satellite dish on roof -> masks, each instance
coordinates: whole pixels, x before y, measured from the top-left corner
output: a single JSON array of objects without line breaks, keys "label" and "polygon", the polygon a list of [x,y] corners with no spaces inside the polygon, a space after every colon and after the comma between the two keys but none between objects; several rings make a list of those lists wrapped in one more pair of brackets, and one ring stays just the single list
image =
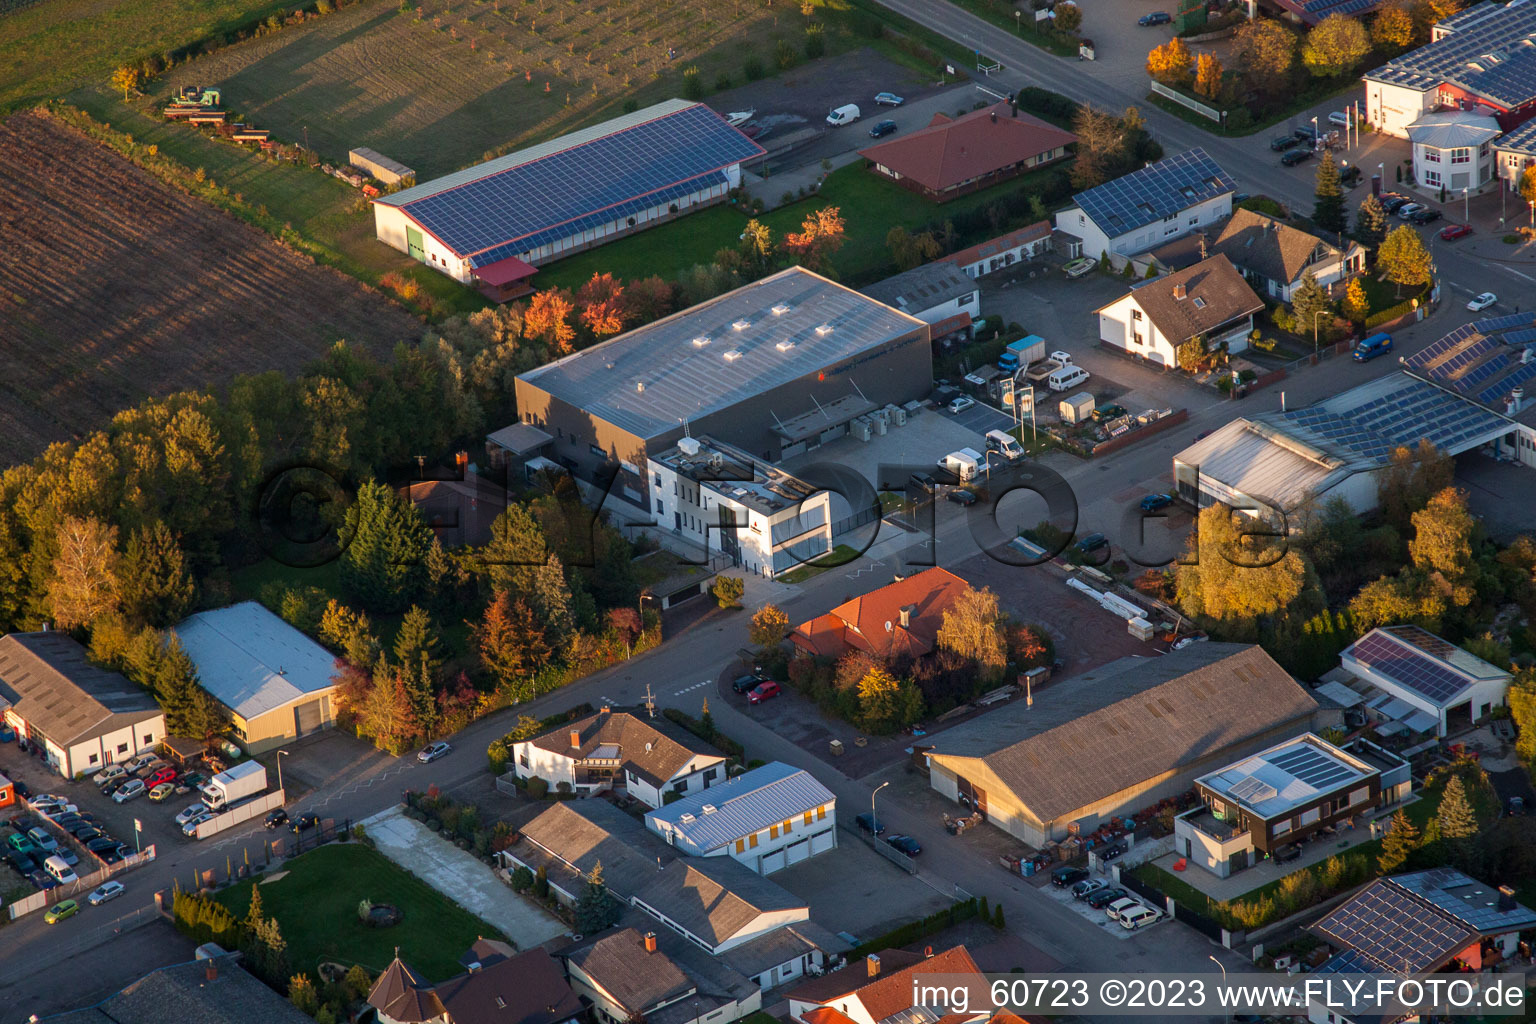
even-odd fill
[{"label": "satellite dish on roof", "polygon": [[885,629],[888,633],[893,631],[893,625],[892,621],[888,620],[885,623]]}]

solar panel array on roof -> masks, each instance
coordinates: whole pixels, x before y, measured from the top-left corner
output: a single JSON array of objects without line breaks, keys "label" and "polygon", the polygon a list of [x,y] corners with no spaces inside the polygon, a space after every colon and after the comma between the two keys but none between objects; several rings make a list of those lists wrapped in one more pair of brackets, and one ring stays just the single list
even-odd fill
[{"label": "solar panel array on roof", "polygon": [[1301,746],[1268,758],[1271,763],[1317,789],[1326,789],[1338,783],[1358,776],[1359,772],[1309,746]]},{"label": "solar panel array on roof", "polygon": [[1450,918],[1437,907],[1384,880],[1379,880],[1320,920],[1314,928],[1337,944],[1353,950],[1386,972],[1413,973],[1436,969],[1479,937],[1477,933]]},{"label": "solar panel array on roof", "polygon": [[1280,5],[1301,17],[1303,21],[1310,25],[1334,14],[1357,14],[1368,11],[1376,7],[1380,0],[1278,0]]},{"label": "solar panel array on roof", "polygon": [[1109,237],[1117,237],[1144,225],[1171,217],[1190,207],[1236,190],[1235,182],[1203,149],[1198,147],[1162,160],[1074,196],[1074,201]]},{"label": "solar panel array on roof", "polygon": [[1229,795],[1235,799],[1257,804],[1277,796],[1278,792],[1274,787],[1255,777],[1249,776],[1239,781],[1228,790]]},{"label": "solar panel array on roof", "polygon": [[1448,658],[1460,650],[1456,646],[1417,625],[1395,625],[1397,626],[1382,627],[1385,631],[1435,657]]},{"label": "solar panel array on roof", "polygon": [[1484,435],[1507,428],[1504,420],[1476,405],[1466,402],[1410,376],[1403,376],[1403,385],[1342,414],[1321,406],[1285,412],[1281,418],[1365,457],[1385,466],[1396,447],[1413,448],[1424,438],[1440,449],[1456,452]]},{"label": "solar panel array on roof", "polygon": [[[1536,47],[1530,44],[1536,33],[1536,5],[1515,3],[1504,7],[1486,3],[1471,8],[1454,22],[1455,31],[1434,42],[1408,52],[1366,75],[1369,80],[1424,87],[1449,81],[1475,96],[1486,97],[1506,106],[1517,107],[1536,97]],[[1482,11],[1486,16],[1473,15],[1472,11]]]},{"label": "solar panel array on roof", "polygon": [[765,152],[704,105],[696,104],[590,141],[403,203],[402,210],[461,257],[484,253],[488,262],[531,250],[551,237],[566,237],[581,230],[679,197],[720,180],[717,172]]},{"label": "solar panel array on roof", "polygon": [[1495,407],[1517,387],[1536,378],[1536,359],[1531,359],[1527,345],[1536,350],[1536,318],[1528,312],[1477,321],[1457,329],[1406,360],[1405,365],[1412,373],[1480,403]]},{"label": "solar panel array on roof", "polygon": [[1429,901],[1468,927],[1484,935],[1500,934],[1529,928],[1536,923],[1536,913],[1512,898],[1504,898],[1497,888],[1474,879],[1453,868],[1435,868],[1391,878],[1391,883]]},{"label": "solar panel array on roof", "polygon": [[1425,697],[1441,706],[1448,706],[1462,693],[1472,685],[1471,681],[1379,630],[1368,634],[1352,646],[1350,652],[1357,661],[1383,676]]}]

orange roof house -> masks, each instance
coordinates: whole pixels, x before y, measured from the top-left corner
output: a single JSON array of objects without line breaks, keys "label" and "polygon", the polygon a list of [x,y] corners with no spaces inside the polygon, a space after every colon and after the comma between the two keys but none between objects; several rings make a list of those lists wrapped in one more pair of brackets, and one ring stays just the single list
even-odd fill
[{"label": "orange roof house", "polygon": [[[788,992],[790,1018],[798,1024],[881,1024],[888,1021],[908,1019],[913,1008],[913,974],[982,974],[963,944],[929,956],[891,948],[866,958],[863,971],[856,962],[848,968],[812,979]],[[964,1024],[990,1017],[989,1008],[977,1007],[970,1014],[942,1013],[943,1007],[931,1008],[940,1015],[935,1024]]]},{"label": "orange roof house", "polygon": [[1077,141],[1074,134],[1028,114],[1014,111],[1009,103],[1000,102],[953,119],[939,113],[927,127],[906,135],[899,135],[859,151],[873,170],[935,201],[945,201],[1068,156],[1068,146]]},{"label": "orange roof house", "polygon": [[944,613],[970,587],[967,582],[943,568],[934,567],[851,600],[796,627],[790,638],[799,651],[815,656],[838,657],[854,649],[882,658],[898,655],[919,656],[933,651]]}]

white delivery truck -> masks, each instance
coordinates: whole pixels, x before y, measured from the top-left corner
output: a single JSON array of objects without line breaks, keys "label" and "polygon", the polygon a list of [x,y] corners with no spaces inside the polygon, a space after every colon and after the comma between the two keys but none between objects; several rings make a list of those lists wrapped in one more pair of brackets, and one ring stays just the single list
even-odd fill
[{"label": "white delivery truck", "polygon": [[1024,457],[1025,452],[1020,443],[1012,434],[999,430],[992,430],[986,434],[986,445],[988,450],[997,452],[1011,461]]},{"label": "white delivery truck", "polygon": [[947,455],[938,461],[939,467],[955,475],[962,483],[970,481],[976,478],[979,472],[981,462],[979,454],[969,449],[962,449]]},{"label": "white delivery truck", "polygon": [[199,788],[205,803],[212,810],[223,810],[246,798],[263,792],[267,786],[266,768],[259,762],[253,760],[235,766],[214,776]]},{"label": "white delivery truck", "polygon": [[826,120],[828,124],[835,127],[849,124],[859,119],[861,115],[860,108],[855,104],[845,104],[831,110]]}]

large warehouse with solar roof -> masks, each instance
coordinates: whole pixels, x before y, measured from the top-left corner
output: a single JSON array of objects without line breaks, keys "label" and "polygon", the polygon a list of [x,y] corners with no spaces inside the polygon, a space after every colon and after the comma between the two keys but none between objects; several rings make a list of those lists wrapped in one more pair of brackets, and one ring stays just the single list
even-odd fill
[{"label": "large warehouse with solar roof", "polygon": [[1528,387],[1536,396],[1536,315],[1529,312],[1480,320],[1463,326],[1402,361],[1402,369],[1305,408],[1236,419],[1174,457],[1174,475],[1181,496],[1204,507],[1219,502],[1238,508],[1280,510],[1289,515],[1339,497],[1360,513],[1378,504],[1378,483],[1397,448],[1415,449],[1422,439],[1453,457],[1492,442],[1527,466],[1536,466],[1536,403],[1525,399]]},{"label": "large warehouse with solar roof", "polygon": [[703,104],[670,100],[568,135],[373,200],[377,238],[498,301],[524,294],[538,266],[724,200],[728,192],[740,184],[742,163],[763,156],[765,151]]}]

